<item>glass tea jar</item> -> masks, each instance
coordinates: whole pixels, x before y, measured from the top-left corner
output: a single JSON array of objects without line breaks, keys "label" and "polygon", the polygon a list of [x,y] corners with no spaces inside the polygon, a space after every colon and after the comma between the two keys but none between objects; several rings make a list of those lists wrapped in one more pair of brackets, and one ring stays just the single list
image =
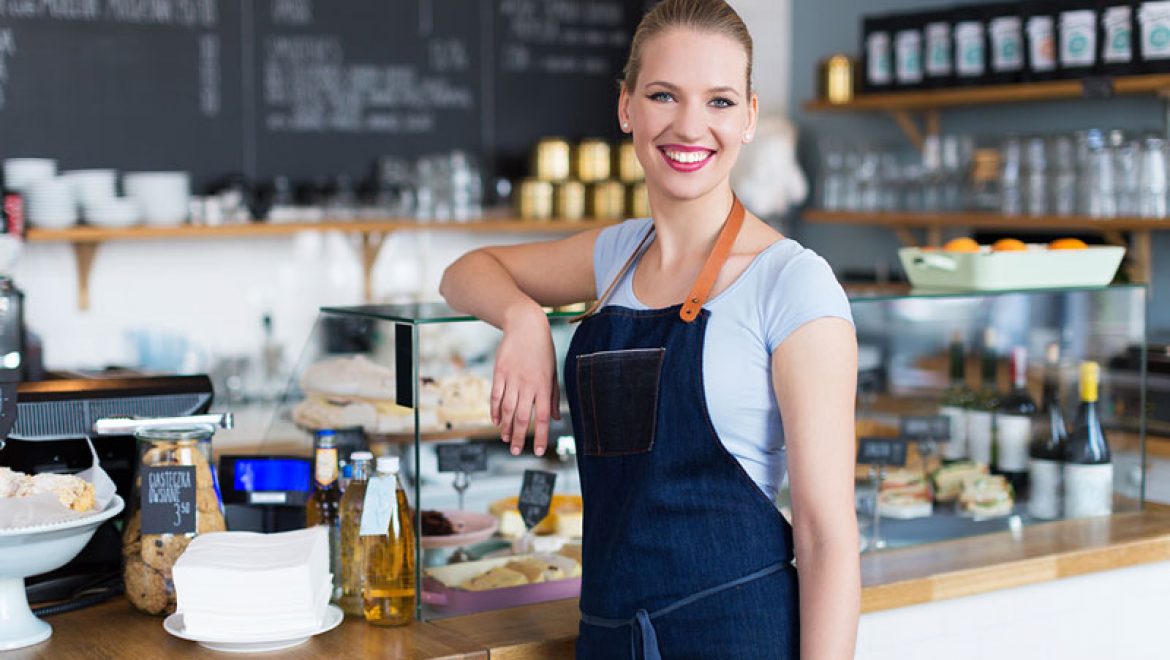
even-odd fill
[{"label": "glass tea jar", "polygon": [[205,424],[142,428],[135,431],[140,459],[129,516],[123,536],[124,579],[126,596],[139,611],[156,615],[174,613],[176,596],[172,579],[172,568],[192,539],[198,534],[226,530],[221,501],[212,475],[210,443],[214,428]]}]

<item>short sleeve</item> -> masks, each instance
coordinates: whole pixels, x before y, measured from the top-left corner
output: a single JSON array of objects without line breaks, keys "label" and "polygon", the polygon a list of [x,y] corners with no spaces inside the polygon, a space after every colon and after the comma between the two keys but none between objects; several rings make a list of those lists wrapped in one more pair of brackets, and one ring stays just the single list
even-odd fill
[{"label": "short sleeve", "polygon": [[598,297],[606,290],[635,249],[651,225],[651,219],[632,219],[604,229],[599,233],[594,245],[593,258],[596,290]]},{"label": "short sleeve", "polygon": [[853,323],[850,305],[846,295],[827,262],[813,251],[805,249],[788,263],[777,275],[774,286],[765,292],[762,304],[765,342],[769,355],[792,333],[810,321],[825,317],[840,318]]}]

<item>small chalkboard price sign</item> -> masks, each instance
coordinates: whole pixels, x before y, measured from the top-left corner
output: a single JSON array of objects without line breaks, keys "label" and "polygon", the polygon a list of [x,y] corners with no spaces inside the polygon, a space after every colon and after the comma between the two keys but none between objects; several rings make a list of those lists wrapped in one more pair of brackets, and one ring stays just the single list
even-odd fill
[{"label": "small chalkboard price sign", "polygon": [[893,438],[864,437],[858,440],[857,464],[887,467],[901,467],[906,464],[907,456],[907,444],[903,439]]},{"label": "small chalkboard price sign", "polygon": [[487,458],[485,445],[478,443],[451,443],[437,446],[439,472],[459,472],[470,473],[487,471]]},{"label": "small chalkboard price sign", "polygon": [[951,436],[950,427],[951,419],[945,416],[906,416],[901,418],[901,437],[907,440],[923,440],[939,442],[947,442]]},{"label": "small chalkboard price sign", "polygon": [[195,466],[144,466],[140,468],[141,483],[140,496],[141,518],[141,529],[143,534],[188,534],[196,532],[196,507]]},{"label": "small chalkboard price sign", "polygon": [[525,470],[518,505],[519,511],[526,527],[530,530],[541,522],[548,515],[552,499],[556,477],[555,473],[533,470]]}]

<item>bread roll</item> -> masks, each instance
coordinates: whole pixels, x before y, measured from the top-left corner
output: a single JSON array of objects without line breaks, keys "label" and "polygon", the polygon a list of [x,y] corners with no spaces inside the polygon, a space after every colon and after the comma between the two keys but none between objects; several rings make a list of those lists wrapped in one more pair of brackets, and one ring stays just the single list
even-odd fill
[{"label": "bread roll", "polygon": [[471,591],[483,591],[525,585],[529,581],[523,573],[504,567],[496,567],[459,585],[464,589]]}]

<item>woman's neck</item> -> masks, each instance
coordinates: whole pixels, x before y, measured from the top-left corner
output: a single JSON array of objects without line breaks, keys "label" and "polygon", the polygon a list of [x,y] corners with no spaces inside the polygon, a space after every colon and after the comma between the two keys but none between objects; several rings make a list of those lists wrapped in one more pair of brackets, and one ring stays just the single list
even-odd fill
[{"label": "woman's neck", "polygon": [[666,268],[695,258],[704,259],[714,244],[732,206],[734,196],[729,186],[723,185],[698,198],[685,200],[673,199],[659,191],[649,190],[649,194],[656,237],[647,255]]}]

